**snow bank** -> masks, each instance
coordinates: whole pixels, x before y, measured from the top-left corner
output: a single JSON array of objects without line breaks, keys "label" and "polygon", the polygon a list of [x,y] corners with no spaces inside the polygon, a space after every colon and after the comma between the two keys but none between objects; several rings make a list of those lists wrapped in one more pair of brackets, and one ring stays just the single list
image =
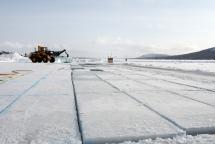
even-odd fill
[{"label": "snow bank", "polygon": [[182,136],[178,136],[172,139],[168,138],[169,139],[164,139],[158,138],[154,140],[151,139],[141,140],[137,142],[133,142],[129,141],[121,143],[119,144],[213,144],[215,140],[215,135],[199,135],[195,136],[187,135],[188,136],[184,135]]},{"label": "snow bank", "polygon": [[191,71],[202,72],[206,72],[215,73],[215,69],[214,64],[215,64],[215,60],[147,60],[129,59],[127,63],[130,64],[141,66],[150,67],[162,68],[169,69],[182,70]]},{"label": "snow bank", "polygon": [[29,59],[20,55],[21,54],[16,53],[12,53],[10,54],[4,54],[0,55],[0,62],[29,62]]},{"label": "snow bank", "polygon": [[[126,59],[120,58],[114,58],[114,64],[129,64],[134,65],[147,67],[171,69],[187,71],[204,72],[215,73],[215,69],[214,64],[215,64],[215,60],[153,60],[135,59],[128,59],[126,62]],[[107,63],[107,59],[105,58],[101,59],[79,58],[75,58],[71,61],[81,64],[88,64],[86,63],[95,64],[105,64]]]}]

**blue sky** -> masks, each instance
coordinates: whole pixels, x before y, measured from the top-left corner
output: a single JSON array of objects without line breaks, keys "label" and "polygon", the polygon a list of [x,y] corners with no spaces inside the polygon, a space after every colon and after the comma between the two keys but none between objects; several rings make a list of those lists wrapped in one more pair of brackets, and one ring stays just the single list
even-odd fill
[{"label": "blue sky", "polygon": [[36,0],[0,0],[0,50],[18,51],[20,53],[32,51],[37,44],[45,45],[53,49],[61,49],[66,48],[74,56],[105,57],[110,55],[122,57],[134,57],[148,53],[161,53],[174,54],[185,53],[203,49],[215,46],[215,9],[213,8],[215,1],[211,0]]}]

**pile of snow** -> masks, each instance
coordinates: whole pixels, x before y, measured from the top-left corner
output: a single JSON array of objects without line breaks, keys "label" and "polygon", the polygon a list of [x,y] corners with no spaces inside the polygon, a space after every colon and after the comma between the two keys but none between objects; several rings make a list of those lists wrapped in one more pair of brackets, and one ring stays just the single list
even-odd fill
[{"label": "pile of snow", "polygon": [[74,60],[73,59],[72,57],[58,56],[60,57],[56,57],[55,62],[56,63],[70,63]]},{"label": "pile of snow", "polygon": [[16,53],[11,53],[7,54],[1,54],[0,57],[0,62],[29,62],[30,61],[29,58],[21,56],[20,54]]},{"label": "pile of snow", "polygon": [[158,138],[154,140],[151,139],[141,140],[137,142],[131,142],[129,141],[121,143],[119,144],[214,144],[215,140],[215,135],[211,135],[204,134],[202,135],[193,136],[189,135],[178,136],[172,139],[168,138],[169,139],[164,139]]}]

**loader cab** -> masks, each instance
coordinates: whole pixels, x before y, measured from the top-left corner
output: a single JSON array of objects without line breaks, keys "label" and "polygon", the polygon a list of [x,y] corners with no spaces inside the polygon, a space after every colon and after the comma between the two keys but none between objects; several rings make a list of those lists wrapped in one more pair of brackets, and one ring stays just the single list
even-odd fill
[{"label": "loader cab", "polygon": [[43,52],[48,51],[48,48],[47,47],[39,46],[38,47],[38,51]]}]

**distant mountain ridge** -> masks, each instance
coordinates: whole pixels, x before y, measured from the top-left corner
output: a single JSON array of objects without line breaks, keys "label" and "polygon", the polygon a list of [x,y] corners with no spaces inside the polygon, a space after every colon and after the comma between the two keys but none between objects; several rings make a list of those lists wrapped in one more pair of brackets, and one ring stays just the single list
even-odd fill
[{"label": "distant mountain ridge", "polygon": [[0,51],[0,55],[5,54],[11,54],[13,52],[4,51]]},{"label": "distant mountain ridge", "polygon": [[156,58],[160,58],[169,56],[170,55],[162,54],[147,54],[143,55],[137,58],[139,58],[142,59],[140,58],[147,59]]},{"label": "distant mountain ridge", "polygon": [[184,54],[179,55],[165,56],[166,55],[162,56],[162,55],[158,57],[155,53],[154,55],[156,56],[152,57],[154,56],[148,57],[144,57],[144,55],[140,57],[137,58],[140,59],[172,59],[187,60],[210,60],[215,59],[215,47],[211,47],[213,48],[210,48],[203,50],[195,52]]}]

